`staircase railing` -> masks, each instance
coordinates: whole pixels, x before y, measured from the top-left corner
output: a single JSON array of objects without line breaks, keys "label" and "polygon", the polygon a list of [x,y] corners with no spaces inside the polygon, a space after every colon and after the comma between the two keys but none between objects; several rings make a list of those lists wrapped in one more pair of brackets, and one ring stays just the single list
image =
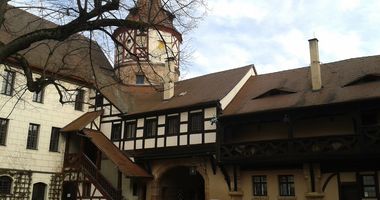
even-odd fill
[{"label": "staircase railing", "polygon": [[65,165],[67,167],[72,167],[80,169],[84,172],[91,181],[107,199],[114,200],[121,200],[122,198],[121,191],[114,188],[114,187],[101,173],[94,163],[84,154],[68,154],[70,155],[66,158]]}]

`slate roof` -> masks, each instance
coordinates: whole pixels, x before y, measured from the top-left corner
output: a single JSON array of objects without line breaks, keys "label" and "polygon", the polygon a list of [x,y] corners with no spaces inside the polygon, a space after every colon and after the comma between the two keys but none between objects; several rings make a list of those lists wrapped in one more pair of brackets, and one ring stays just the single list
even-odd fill
[{"label": "slate roof", "polygon": [[[251,77],[233,100],[225,110],[223,114],[225,116],[239,115],[285,109],[292,109],[304,107],[315,106],[372,99],[376,98],[380,98],[380,81],[365,82],[365,81],[350,85],[349,83],[359,80],[367,75],[376,76],[380,71],[380,56],[361,57],[323,64],[321,65],[322,89],[318,91],[313,91],[311,87],[310,72],[309,67],[302,68],[255,76]],[[277,92],[277,95],[266,95],[260,98],[260,95],[264,94],[269,91],[275,89],[280,90],[282,87],[287,89],[283,92]]]}]

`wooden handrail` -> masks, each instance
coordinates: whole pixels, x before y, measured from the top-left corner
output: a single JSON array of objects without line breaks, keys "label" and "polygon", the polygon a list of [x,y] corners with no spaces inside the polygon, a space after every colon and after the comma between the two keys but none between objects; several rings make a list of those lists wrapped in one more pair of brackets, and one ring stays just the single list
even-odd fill
[{"label": "wooden handrail", "polygon": [[114,200],[121,200],[122,198],[121,191],[114,188],[112,184],[103,176],[97,167],[85,154],[81,153],[72,153],[70,154],[66,154],[65,158],[64,167],[76,168],[82,170],[97,188],[107,199]]},{"label": "wooden handrail", "polygon": [[104,177],[93,162],[84,154],[83,154],[79,157],[81,157],[80,161],[81,165],[80,165],[83,170],[83,171],[87,172],[87,174],[92,181],[98,185],[103,192],[108,196],[108,198],[115,200],[120,200],[121,198],[121,191],[118,190],[113,187],[111,183]]}]

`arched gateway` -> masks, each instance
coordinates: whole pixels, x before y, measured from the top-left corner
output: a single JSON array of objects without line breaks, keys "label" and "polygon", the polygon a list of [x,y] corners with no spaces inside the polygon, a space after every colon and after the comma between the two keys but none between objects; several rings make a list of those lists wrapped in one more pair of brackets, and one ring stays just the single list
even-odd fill
[{"label": "arched gateway", "polygon": [[159,200],[205,200],[205,182],[202,176],[196,169],[191,167],[180,166],[176,167],[170,169],[164,173],[162,175],[159,180],[159,188],[158,186],[160,196]]}]

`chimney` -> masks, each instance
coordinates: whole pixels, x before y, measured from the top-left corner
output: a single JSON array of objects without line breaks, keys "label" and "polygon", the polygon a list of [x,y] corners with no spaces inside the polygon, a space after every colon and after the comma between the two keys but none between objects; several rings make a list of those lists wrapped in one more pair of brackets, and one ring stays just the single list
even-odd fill
[{"label": "chimney", "polygon": [[174,96],[174,91],[175,73],[175,67],[174,58],[168,58],[165,64],[165,66],[168,71],[168,72],[164,78],[164,90],[163,94],[164,94],[163,98],[164,100],[168,100]]},{"label": "chimney", "polygon": [[319,54],[318,45],[318,39],[314,38],[309,40],[310,56],[310,63],[311,61],[310,67],[311,79],[312,89],[315,91],[319,90],[322,88],[322,84],[320,68]]}]

